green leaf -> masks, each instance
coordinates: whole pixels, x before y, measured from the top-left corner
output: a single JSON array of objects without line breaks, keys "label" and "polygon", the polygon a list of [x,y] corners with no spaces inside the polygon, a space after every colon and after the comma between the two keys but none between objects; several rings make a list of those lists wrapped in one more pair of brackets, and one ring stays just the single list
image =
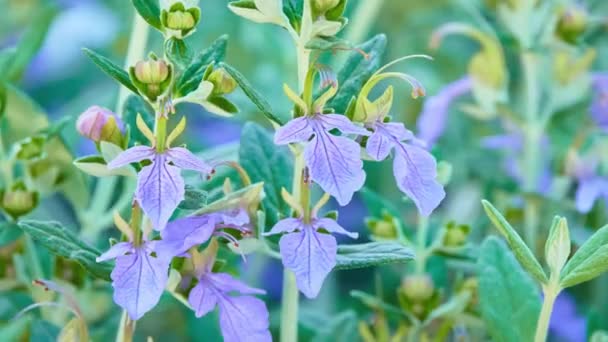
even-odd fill
[{"label": "green leaf", "polygon": [[283,125],[283,121],[273,114],[272,109],[270,105],[249,82],[243,75],[231,66],[225,63],[220,63],[220,67],[223,67],[234,79],[245,94],[258,108],[268,119],[280,125]]},{"label": "green leaf", "polygon": [[533,341],[537,322],[541,307],[541,299],[537,286],[516,260],[511,252],[498,237],[488,237],[481,246],[480,257],[478,262],[479,292],[480,311],[485,322],[489,333],[494,341],[504,342]]},{"label": "green leaf", "polygon": [[0,51],[0,81],[8,80],[11,69],[12,64],[17,54],[17,48],[5,48]]},{"label": "green leaf", "polygon": [[337,262],[335,269],[339,270],[344,269],[353,269],[371,267],[395,263],[403,263],[414,259],[414,252],[409,248],[395,242],[372,242],[363,244],[343,245],[338,246]]},{"label": "green leaf", "polygon": [[[339,90],[332,100],[328,103],[328,107],[332,108],[339,113],[345,113],[349,103],[353,97],[356,97],[363,86],[371,76],[380,66],[382,56],[386,46],[386,36],[383,34],[379,34],[362,44],[355,47],[355,51],[350,54],[344,66],[338,73]],[[360,51],[364,52],[368,55],[364,56]]]},{"label": "green leaf", "polygon": [[0,248],[4,247],[12,243],[21,237],[22,231],[16,223],[12,222],[5,221],[0,223]]},{"label": "green leaf", "polygon": [[160,17],[161,13],[158,0],[132,0],[133,5],[141,17],[150,25],[160,31],[164,31],[163,30]]},{"label": "green leaf", "polygon": [[119,82],[130,90],[136,94],[138,94],[137,89],[131,81],[128,73],[124,70],[115,64],[109,59],[87,48],[83,48],[83,50],[92,61],[103,71],[108,75]]},{"label": "green leaf", "polygon": [[221,96],[212,96],[207,99],[208,102],[217,107],[223,111],[227,113],[232,114],[238,113],[238,108],[236,105],[226,98]]},{"label": "green leaf", "polygon": [[207,48],[193,58],[189,65],[184,70],[181,76],[177,82],[175,88],[180,96],[184,96],[198,88],[204,76],[204,74],[209,64],[221,62],[224,58],[226,53],[228,35],[222,35]]},{"label": "green leaf", "polygon": [[123,109],[123,119],[129,128],[129,141],[131,146],[138,144],[148,144],[149,142],[143,133],[141,133],[137,127],[136,122],[137,114],[139,113],[148,127],[153,127],[155,114],[150,106],[141,96],[131,95],[126,99]]},{"label": "green leaf", "polygon": [[440,305],[432,311],[424,321],[423,325],[427,325],[431,323],[435,320],[439,318],[449,317],[453,317],[463,312],[466,308],[470,301],[471,297],[471,293],[467,291],[463,291],[451,297],[449,301]]},{"label": "green leaf", "polygon": [[19,222],[19,227],[21,228],[35,240],[47,248],[53,253],[59,256],[75,261],[85,268],[92,275],[101,279],[110,280],[110,274],[112,270],[112,264],[108,262],[98,263],[95,260],[101,253],[97,250],[80,239],[71,231],[67,229],[58,222],[46,222],[40,221],[28,220]]},{"label": "green leaf", "polygon": [[547,283],[548,279],[544,271],[532,252],[524,242],[515,230],[498,210],[489,202],[485,200],[482,200],[482,204],[487,215],[499,232],[503,235],[514,254],[525,270],[531,274],[535,279],[541,283]]},{"label": "green leaf", "polygon": [[178,205],[178,208],[184,210],[197,210],[203,207],[207,204],[208,196],[209,196],[208,192],[201,190],[195,188],[189,185],[186,185],[185,190],[184,200]]},{"label": "green leaf", "polygon": [[266,129],[252,122],[248,122],[243,128],[240,142],[239,155],[239,160],[241,165],[246,171],[253,182],[264,182],[264,192],[266,197],[263,201],[268,226],[271,227],[283,217],[287,217],[290,213],[290,208],[282,199],[280,190],[284,187],[288,189],[291,185],[293,164],[289,150],[285,147],[280,147],[275,145],[271,134]]},{"label": "green leaf", "polygon": [[[10,69],[6,71],[5,79],[15,81],[19,79],[32,59],[41,47],[51,23],[57,13],[56,7],[52,5],[48,5],[43,7],[29,20],[32,24],[24,33],[16,48],[15,52],[12,58],[11,58]],[[5,70],[1,72],[4,74]]]},{"label": "green leaf", "polygon": [[180,69],[184,69],[191,63],[192,59],[192,52],[187,45],[183,40],[173,37],[165,41],[165,52],[169,60],[176,66]]},{"label": "green leaf", "polygon": [[312,50],[349,50],[353,48],[353,44],[348,41],[341,38],[330,36],[332,37],[316,37],[309,40],[305,47]]},{"label": "green leaf", "polygon": [[608,271],[608,226],[604,226],[592,235],[578,250],[562,270],[560,278],[560,285],[565,288],[573,286],[592,279],[598,276],[602,273]]}]

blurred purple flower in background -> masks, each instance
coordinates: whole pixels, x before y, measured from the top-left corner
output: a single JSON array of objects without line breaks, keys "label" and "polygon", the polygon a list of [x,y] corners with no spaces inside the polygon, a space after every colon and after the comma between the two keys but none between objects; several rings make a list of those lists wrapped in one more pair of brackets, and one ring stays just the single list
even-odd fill
[{"label": "blurred purple flower in background", "polygon": [[592,117],[595,122],[600,128],[604,130],[608,130],[608,73],[596,73],[592,75],[592,84],[594,92],[594,96],[591,104],[589,109]]},{"label": "blurred purple flower in background", "polygon": [[417,123],[418,129],[418,138],[426,142],[429,147],[435,144],[444,131],[448,120],[448,115],[451,104],[460,97],[470,93],[472,89],[472,80],[468,77],[464,77],[447,85],[434,96],[428,98],[425,102]]},{"label": "blurred purple flower in background", "polygon": [[559,341],[570,342],[581,342],[585,341],[586,331],[586,319],[577,313],[576,300],[566,292],[562,292],[557,298],[555,302],[549,325],[551,335]]},{"label": "blurred purple flower in background", "polygon": [[584,156],[574,154],[569,156],[567,166],[570,174],[577,179],[578,183],[575,196],[576,210],[583,214],[588,213],[593,207],[596,201],[603,197],[608,205],[608,178],[602,176],[597,173],[599,165],[598,155],[592,154],[588,154]]}]

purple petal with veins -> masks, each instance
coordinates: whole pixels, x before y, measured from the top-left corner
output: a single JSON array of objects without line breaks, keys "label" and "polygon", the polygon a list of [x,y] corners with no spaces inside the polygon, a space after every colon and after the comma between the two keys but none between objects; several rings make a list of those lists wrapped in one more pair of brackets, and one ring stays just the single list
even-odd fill
[{"label": "purple petal with veins", "polygon": [[154,148],[147,146],[136,146],[122,152],[115,158],[110,162],[106,165],[110,169],[114,169],[122,167],[126,165],[148,159],[153,159],[156,154]]},{"label": "purple petal with veins", "polygon": [[212,167],[198,158],[188,150],[182,147],[175,147],[169,149],[165,152],[167,156],[167,160],[173,162],[173,164],[181,169],[197,171],[207,175],[213,171]]},{"label": "purple petal with veins", "polygon": [[197,246],[208,241],[215,231],[217,222],[215,215],[209,214],[205,215],[187,217],[171,221],[161,233],[162,240],[159,243],[157,248],[160,254],[170,256],[177,256],[185,252],[193,246]]}]

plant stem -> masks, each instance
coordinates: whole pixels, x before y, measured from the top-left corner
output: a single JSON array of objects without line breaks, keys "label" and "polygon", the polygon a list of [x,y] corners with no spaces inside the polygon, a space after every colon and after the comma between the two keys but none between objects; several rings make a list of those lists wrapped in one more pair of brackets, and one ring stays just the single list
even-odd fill
[{"label": "plant stem", "polygon": [[115,342],[129,342],[133,341],[133,337],[135,329],[136,322],[131,320],[127,313],[125,309],[122,314],[117,336]]},{"label": "plant stem", "polygon": [[539,318],[537,324],[535,336],[535,342],[545,342],[547,338],[548,332],[549,324],[555,301],[561,290],[557,282],[556,278],[552,277],[549,285],[543,288],[544,298]]},{"label": "plant stem", "polygon": [[416,256],[416,274],[423,274],[425,270],[426,266],[426,260],[428,256],[428,252],[426,247],[428,231],[428,217],[419,216],[418,221],[417,239]]},{"label": "plant stem", "polygon": [[156,141],[156,150],[160,153],[164,152],[167,133],[167,122],[168,120],[163,113],[157,113],[155,123],[155,132],[154,130]]}]

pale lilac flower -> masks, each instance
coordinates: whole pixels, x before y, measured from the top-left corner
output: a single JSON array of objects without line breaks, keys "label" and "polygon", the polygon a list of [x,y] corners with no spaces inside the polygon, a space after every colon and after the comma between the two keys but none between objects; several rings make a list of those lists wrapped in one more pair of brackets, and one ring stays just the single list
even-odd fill
[{"label": "pale lilac flower", "polygon": [[102,132],[107,123],[111,120],[114,120],[115,126],[122,133],[124,133],[124,124],[120,118],[110,110],[99,106],[92,106],[80,115],[76,123],[77,132],[83,136],[96,142],[102,141]]},{"label": "pale lilac flower", "polygon": [[586,321],[585,317],[577,313],[576,300],[566,292],[562,292],[557,298],[554,305],[554,309],[552,312],[549,327],[552,336],[562,341],[575,342],[581,342],[585,341],[586,331]]},{"label": "pale lilac flower", "polygon": [[226,210],[197,216],[193,216],[182,218],[169,222],[165,229],[161,233],[162,239],[157,247],[159,251],[166,255],[173,256],[177,256],[184,253],[193,246],[197,246],[206,242],[213,236],[220,236],[238,245],[235,239],[230,235],[220,230],[226,228],[235,229],[247,234],[251,231],[249,227],[250,219],[247,211],[241,208],[231,210]]},{"label": "pale lilac flower", "polygon": [[577,179],[578,183],[575,195],[575,202],[577,211],[584,214],[590,212],[595,203],[598,199],[603,198],[608,206],[608,178],[602,176],[597,173],[599,162],[598,158],[594,155],[588,155],[583,157],[576,157],[570,160],[569,168],[570,168],[573,176]]},{"label": "pale lilac flower", "polygon": [[436,180],[437,174],[437,165],[434,157],[422,147],[423,143],[414,137],[413,133],[405,128],[402,123],[385,123],[379,120],[366,125],[375,131],[367,141],[366,152],[375,160],[380,161],[386,159],[392,150],[395,150],[393,165],[393,172],[399,189],[407,195],[415,204],[422,215],[429,216],[445,197],[445,192],[442,185]]},{"label": "pale lilac flower", "polygon": [[418,131],[418,137],[422,140],[426,142],[428,146],[432,146],[443,133],[447,124],[449,109],[452,103],[460,97],[470,93],[472,89],[472,82],[471,78],[467,76],[449,84],[437,94],[427,99],[425,102],[417,123]]},{"label": "pale lilac flower", "polygon": [[269,329],[269,315],[265,304],[262,300],[250,295],[265,294],[263,290],[250,287],[226,273],[211,273],[214,259],[203,265],[197,265],[197,271],[198,284],[190,291],[188,302],[195,312],[196,317],[201,317],[218,307],[221,331],[225,342],[254,341],[258,342],[272,341]]},{"label": "pale lilac flower", "polygon": [[208,175],[213,171],[209,165],[198,159],[189,151],[185,148],[179,147],[169,148],[160,154],[155,148],[146,146],[135,146],[123,152],[108,164],[108,168],[113,169],[144,160],[151,160],[151,164],[142,168],[138,175],[138,180],[135,198],[140,204],[146,215],[151,219],[154,228],[160,231],[164,229],[170,217],[179,204],[184,198],[184,181],[180,173],[180,169],[194,170]]},{"label": "pale lilac flower", "polygon": [[304,157],[310,172],[311,179],[318,184],[326,192],[335,197],[340,205],[345,205],[349,203],[354,193],[362,187],[366,178],[360,154],[360,147],[358,143],[344,136],[337,136],[330,133],[331,129],[338,129],[343,134],[369,135],[368,131],[361,127],[355,125],[342,115],[336,114],[315,114],[294,119],[276,131],[274,140],[276,144],[282,145],[292,143],[302,142],[306,143]]},{"label": "pale lilac flower", "polygon": [[337,246],[336,239],[331,235],[317,231],[323,229],[331,233],[342,234],[356,239],[358,234],[347,231],[334,220],[329,218],[317,218],[313,216],[309,223],[302,218],[287,218],[278,222],[266,235],[271,235],[283,233],[288,233],[281,237],[279,244],[283,265],[294,272],[299,290],[308,298],[315,298],[318,294],[326,277],[336,264]]},{"label": "pale lilac flower", "polygon": [[170,260],[155,251],[157,242],[144,240],[141,244],[136,246],[133,242],[118,242],[95,260],[99,262],[116,259],[116,264],[111,274],[112,284],[114,289],[113,298],[115,303],[127,311],[131,319],[138,320],[158,303],[167,283]]},{"label": "pale lilac flower", "polygon": [[589,109],[592,117],[595,122],[598,126],[604,130],[608,130],[608,73],[597,73],[592,76],[592,81],[594,92],[594,96],[591,105]]}]

